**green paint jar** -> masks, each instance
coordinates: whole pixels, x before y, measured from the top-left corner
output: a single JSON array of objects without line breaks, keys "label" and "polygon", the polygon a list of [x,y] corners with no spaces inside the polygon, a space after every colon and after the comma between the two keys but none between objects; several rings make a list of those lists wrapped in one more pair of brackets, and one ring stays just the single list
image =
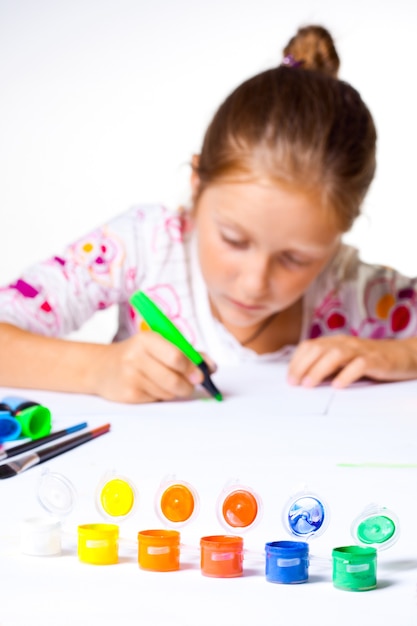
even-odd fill
[{"label": "green paint jar", "polygon": [[336,588],[344,590],[355,591],[364,591],[371,590],[376,588],[376,573],[377,553],[376,549],[371,547],[351,546],[340,547],[334,548],[332,552],[333,566],[333,583]]}]

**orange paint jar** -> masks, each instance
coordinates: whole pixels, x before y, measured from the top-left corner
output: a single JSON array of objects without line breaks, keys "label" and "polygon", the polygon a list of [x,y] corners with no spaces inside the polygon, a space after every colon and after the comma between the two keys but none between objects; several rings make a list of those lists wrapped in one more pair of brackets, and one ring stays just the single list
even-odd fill
[{"label": "orange paint jar", "polygon": [[174,530],[158,529],[156,530],[146,530],[138,532],[138,563],[140,568],[146,570],[163,572],[179,570],[180,566],[180,533]]},{"label": "orange paint jar", "polygon": [[203,575],[211,577],[218,577],[225,578],[242,576],[243,572],[243,540],[241,537],[228,535],[216,535],[214,536],[208,536],[201,538],[200,542],[201,554],[201,571]]}]

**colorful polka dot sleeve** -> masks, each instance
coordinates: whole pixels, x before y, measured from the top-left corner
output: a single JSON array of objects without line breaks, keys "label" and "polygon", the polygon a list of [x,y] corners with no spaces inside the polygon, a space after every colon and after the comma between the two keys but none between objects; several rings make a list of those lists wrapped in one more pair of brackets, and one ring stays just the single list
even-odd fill
[{"label": "colorful polka dot sleeve", "polygon": [[417,335],[417,288],[416,279],[406,278],[391,268],[363,263],[357,257],[356,250],[344,245],[334,263],[315,284],[314,293],[309,293],[311,312],[307,333],[309,338],[335,334],[345,334],[374,339],[395,338],[403,338]]},{"label": "colorful polka dot sleeve", "polygon": [[[166,278],[175,278],[180,285],[185,284],[187,276],[182,233],[186,228],[185,222],[178,213],[169,212],[163,207],[156,205],[134,208],[68,246],[64,253],[31,267],[20,277],[9,285],[0,289],[0,320],[43,335],[64,336],[79,328],[96,312],[116,304],[119,308],[119,329],[117,334],[119,339],[137,332],[138,324],[133,311],[129,304],[130,295],[150,280],[158,281],[165,268],[170,268]],[[162,306],[171,307],[178,319],[178,323],[187,326],[173,302],[183,296],[172,286],[164,290],[157,281],[152,287],[158,291]],[[177,270],[173,277],[173,266]]]}]

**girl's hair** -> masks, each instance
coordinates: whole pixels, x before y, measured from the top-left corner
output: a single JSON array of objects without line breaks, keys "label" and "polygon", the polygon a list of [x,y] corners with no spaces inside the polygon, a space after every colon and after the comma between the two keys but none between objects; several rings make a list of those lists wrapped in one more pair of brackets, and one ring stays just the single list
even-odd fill
[{"label": "girl's hair", "polygon": [[333,77],[337,77],[340,64],[340,60],[331,35],[324,27],[316,25],[310,25],[298,29],[297,33],[291,38],[283,50],[283,63],[290,65],[300,65],[305,69],[315,69],[328,74]]},{"label": "girl's hair", "polygon": [[376,132],[372,116],[356,90],[348,84],[320,71],[282,65],[261,73],[245,81],[230,94],[216,112],[206,132],[198,164],[194,167],[200,181],[198,196],[211,184],[224,182],[265,180],[315,195],[319,203],[333,211],[340,231],[347,231],[359,213],[361,204],[375,173]]}]

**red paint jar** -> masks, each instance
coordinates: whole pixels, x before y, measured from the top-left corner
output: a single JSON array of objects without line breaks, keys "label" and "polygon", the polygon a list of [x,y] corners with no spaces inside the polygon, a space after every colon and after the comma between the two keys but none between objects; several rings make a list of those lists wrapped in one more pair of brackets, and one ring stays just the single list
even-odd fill
[{"label": "red paint jar", "polygon": [[232,577],[237,577],[243,575],[243,540],[241,537],[228,535],[217,535],[213,536],[208,536],[201,538],[200,542],[201,554],[201,572],[204,576],[225,578]]}]

